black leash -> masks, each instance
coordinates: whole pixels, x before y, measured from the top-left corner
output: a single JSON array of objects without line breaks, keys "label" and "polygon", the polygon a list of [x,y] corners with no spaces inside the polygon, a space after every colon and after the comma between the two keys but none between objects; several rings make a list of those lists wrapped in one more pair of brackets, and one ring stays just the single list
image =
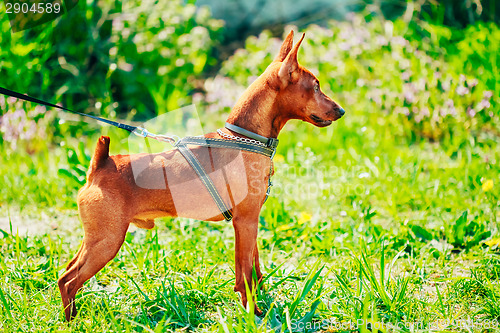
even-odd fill
[{"label": "black leash", "polygon": [[58,105],[54,104],[23,94],[1,87],[0,88],[0,93],[5,95],[27,101],[31,102],[36,103],[50,107],[56,108],[82,116],[88,117],[108,124],[128,131],[133,133],[137,128],[137,127],[113,121],[103,118],[79,112],[74,111]]}]

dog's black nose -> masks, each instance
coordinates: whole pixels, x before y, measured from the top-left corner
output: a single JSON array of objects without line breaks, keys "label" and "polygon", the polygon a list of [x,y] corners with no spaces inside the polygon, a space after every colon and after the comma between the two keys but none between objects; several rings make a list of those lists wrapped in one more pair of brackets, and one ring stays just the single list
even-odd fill
[{"label": "dog's black nose", "polygon": [[345,111],[341,106],[338,111],[341,117],[345,114]]}]

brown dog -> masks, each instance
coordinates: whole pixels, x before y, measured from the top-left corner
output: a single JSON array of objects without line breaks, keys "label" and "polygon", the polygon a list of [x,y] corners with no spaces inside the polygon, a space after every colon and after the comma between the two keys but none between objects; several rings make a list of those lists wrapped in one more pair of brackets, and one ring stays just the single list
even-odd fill
[{"label": "brown dog", "polygon": [[[221,221],[223,216],[193,169],[177,149],[158,154],[141,154],[109,156],[109,137],[100,137],[87,176],[87,183],[79,192],[77,201],[85,235],[79,251],[69,264],[58,282],[67,321],[76,316],[75,295],[85,282],[93,276],[115,257],[123,242],[130,222],[142,228],[150,229],[154,227],[154,219],[162,216],[185,217],[210,221]],[[230,113],[227,122],[266,137],[276,138],[287,121],[291,119],[299,119],[323,128],[343,116],[345,110],[319,90],[319,80],[309,71],[297,63],[297,52],[304,37],[293,47],[293,30],[282,44],[279,54],[261,76],[246,90]],[[193,147],[192,151],[206,170],[210,171],[210,177],[224,201],[231,204],[235,234],[235,266],[236,278],[234,290],[240,293],[244,307],[247,302],[244,281],[249,281],[253,289],[262,278],[257,247],[258,217],[265,199],[272,162],[268,157],[247,151],[201,147]],[[225,128],[221,130],[225,135],[242,136]],[[208,133],[205,138],[222,138],[218,133]],[[258,281],[252,281],[252,270],[254,266]]]}]

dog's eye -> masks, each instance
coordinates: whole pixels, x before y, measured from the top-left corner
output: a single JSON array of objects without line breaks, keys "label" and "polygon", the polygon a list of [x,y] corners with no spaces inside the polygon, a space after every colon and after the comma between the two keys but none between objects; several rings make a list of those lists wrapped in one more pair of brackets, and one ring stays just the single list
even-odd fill
[{"label": "dog's eye", "polygon": [[314,86],[314,88],[313,88],[315,92],[319,91],[319,85],[317,82]]}]

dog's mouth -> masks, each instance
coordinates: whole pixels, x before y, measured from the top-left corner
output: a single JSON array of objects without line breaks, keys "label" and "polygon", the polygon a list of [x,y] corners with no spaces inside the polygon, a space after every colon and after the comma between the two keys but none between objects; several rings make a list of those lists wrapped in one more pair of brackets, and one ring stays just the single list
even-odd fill
[{"label": "dog's mouth", "polygon": [[329,126],[332,122],[332,120],[324,120],[319,117],[315,115],[311,115],[310,117],[312,121],[313,121],[316,126],[320,127],[324,127]]}]

